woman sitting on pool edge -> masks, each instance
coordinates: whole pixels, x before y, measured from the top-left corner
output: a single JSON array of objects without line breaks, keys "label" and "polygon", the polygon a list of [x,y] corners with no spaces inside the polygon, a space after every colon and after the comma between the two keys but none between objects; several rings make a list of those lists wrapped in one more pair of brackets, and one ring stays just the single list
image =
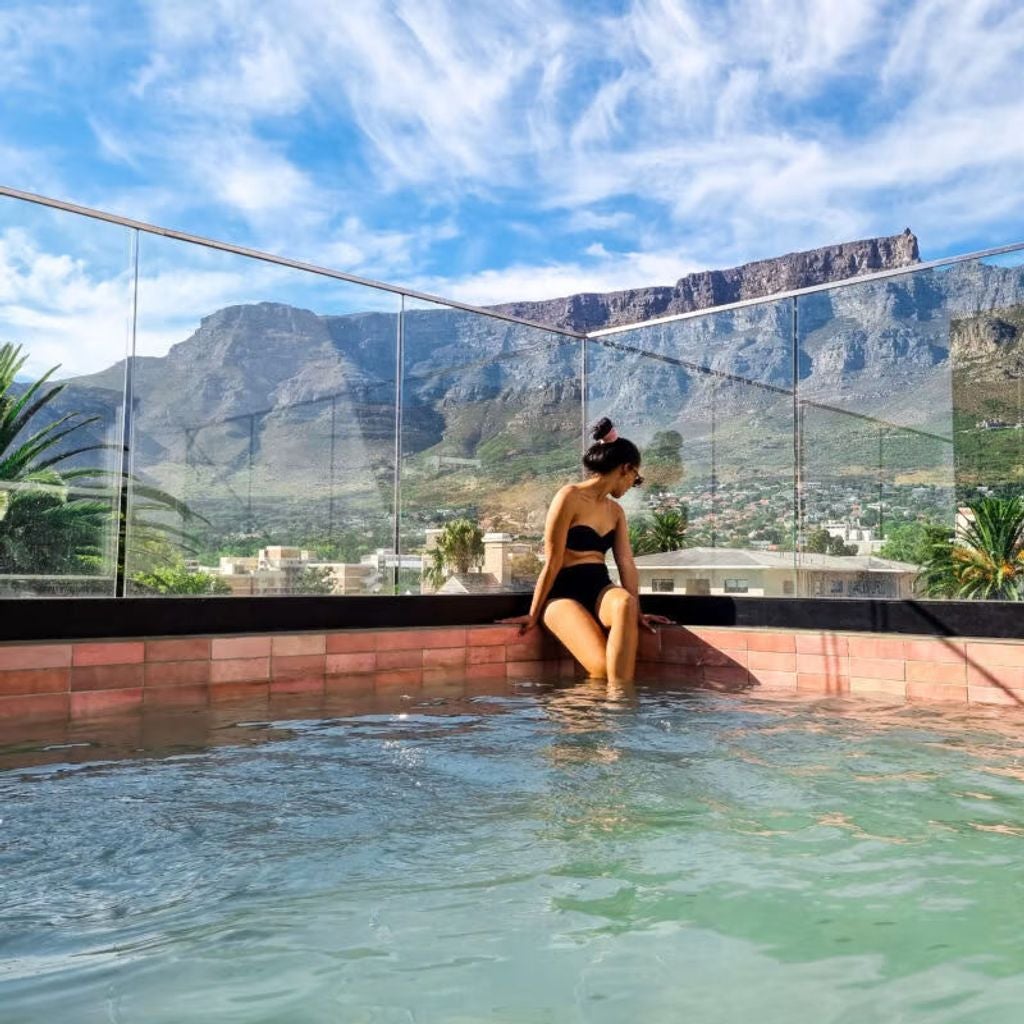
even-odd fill
[{"label": "woman sitting on pool edge", "polygon": [[[602,418],[592,433],[595,442],[583,456],[583,465],[591,474],[587,481],[562,487],[552,501],[545,524],[545,564],[538,578],[529,615],[505,621],[521,622],[524,635],[542,622],[586,669],[590,676],[626,683],[634,678],[640,626],[655,633],[654,624],[672,624],[663,616],[642,614],[639,606],[637,573],[630,544],[624,509],[610,498],[620,498],[632,487],[642,485],[640,452],[633,443],[617,434],[610,419]],[[612,549],[623,585],[613,584],[605,562],[607,550]]]}]

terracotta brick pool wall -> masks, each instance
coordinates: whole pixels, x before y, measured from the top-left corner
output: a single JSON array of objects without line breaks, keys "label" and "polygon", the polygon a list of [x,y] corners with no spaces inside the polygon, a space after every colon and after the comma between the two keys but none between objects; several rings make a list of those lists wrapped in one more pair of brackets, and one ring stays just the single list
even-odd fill
[{"label": "terracotta brick pool wall", "polygon": [[[524,640],[513,625],[347,631],[337,632],[0,644],[0,720],[84,718],[152,706],[185,707],[294,693],[340,693],[357,686],[411,691],[435,683],[577,676],[579,669],[554,638],[539,634]],[[638,673],[642,679],[665,679],[722,689],[862,695],[896,699],[1015,705],[1024,704],[1024,642],[798,630],[677,627],[642,637]]]}]

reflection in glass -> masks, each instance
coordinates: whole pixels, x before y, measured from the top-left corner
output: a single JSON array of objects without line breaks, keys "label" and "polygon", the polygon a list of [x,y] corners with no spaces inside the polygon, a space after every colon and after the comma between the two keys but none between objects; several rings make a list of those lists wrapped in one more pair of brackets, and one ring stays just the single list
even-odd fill
[{"label": "reflection in glass", "polygon": [[134,233],[124,228],[8,198],[0,198],[0,441],[0,596],[113,596],[116,586],[120,510],[122,432],[126,354],[130,351]]},{"label": "reflection in glass", "polygon": [[[399,320],[399,298],[387,293],[160,238],[147,238],[142,252],[139,293],[138,334],[140,351],[153,354],[138,361],[135,385],[132,514],[127,574],[131,591],[144,594],[209,593],[253,595],[382,593],[389,588],[385,563],[393,529],[395,352]],[[164,528],[155,536],[140,525],[142,511]],[[173,499],[160,510],[153,506],[154,491]],[[203,282],[193,299],[185,285],[191,281]]]},{"label": "reflection in glass", "polygon": [[540,570],[546,509],[559,487],[580,477],[580,340],[475,313],[421,302],[407,302],[404,320],[404,364],[402,378],[401,544],[402,564],[399,591],[433,593],[495,592],[531,589]]},{"label": "reflection in glass", "polygon": [[792,302],[784,300],[678,320],[592,339],[588,342],[587,399],[590,416],[609,415],[644,452],[644,474],[650,485],[625,498],[642,591],[705,595],[739,592],[735,580],[744,579],[749,595],[782,596],[794,593],[794,498]]}]

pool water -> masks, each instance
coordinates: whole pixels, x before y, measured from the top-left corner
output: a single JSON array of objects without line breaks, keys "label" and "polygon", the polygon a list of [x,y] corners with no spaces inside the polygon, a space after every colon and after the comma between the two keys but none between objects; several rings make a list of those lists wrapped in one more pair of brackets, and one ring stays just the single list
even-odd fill
[{"label": "pool water", "polygon": [[872,704],[842,699],[767,699],[654,686],[626,691],[586,684],[523,684],[501,694],[354,700],[274,719],[204,719],[201,739],[185,717],[125,733],[115,724],[48,744],[42,736],[0,749],[0,1016],[3,1023],[104,1022],[671,1022],[1019,1024],[1024,1008],[1024,719],[1015,711]]}]

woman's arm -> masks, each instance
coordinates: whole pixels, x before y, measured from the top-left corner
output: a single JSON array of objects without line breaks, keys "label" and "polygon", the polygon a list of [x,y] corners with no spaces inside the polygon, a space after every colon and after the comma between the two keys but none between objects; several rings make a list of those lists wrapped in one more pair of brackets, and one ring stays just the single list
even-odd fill
[{"label": "woman's arm", "polygon": [[656,632],[654,624],[670,625],[675,623],[663,616],[647,614],[640,611],[639,590],[639,577],[635,564],[629,538],[625,513],[620,505],[613,545],[613,554],[619,570],[621,586],[637,599],[637,612],[639,625],[652,633]]},{"label": "woman's arm", "polygon": [[529,615],[529,619],[532,624],[539,622],[542,609],[555,578],[560,570],[564,559],[566,540],[572,513],[571,503],[572,490],[571,486],[565,486],[557,493],[548,511],[545,527],[545,562],[537,581]]},{"label": "woman's arm", "polygon": [[625,511],[618,505],[618,519],[613,540],[613,555],[618,568],[622,587],[637,598],[639,608],[639,595],[638,591],[639,581],[638,572],[636,568],[630,543]]}]

